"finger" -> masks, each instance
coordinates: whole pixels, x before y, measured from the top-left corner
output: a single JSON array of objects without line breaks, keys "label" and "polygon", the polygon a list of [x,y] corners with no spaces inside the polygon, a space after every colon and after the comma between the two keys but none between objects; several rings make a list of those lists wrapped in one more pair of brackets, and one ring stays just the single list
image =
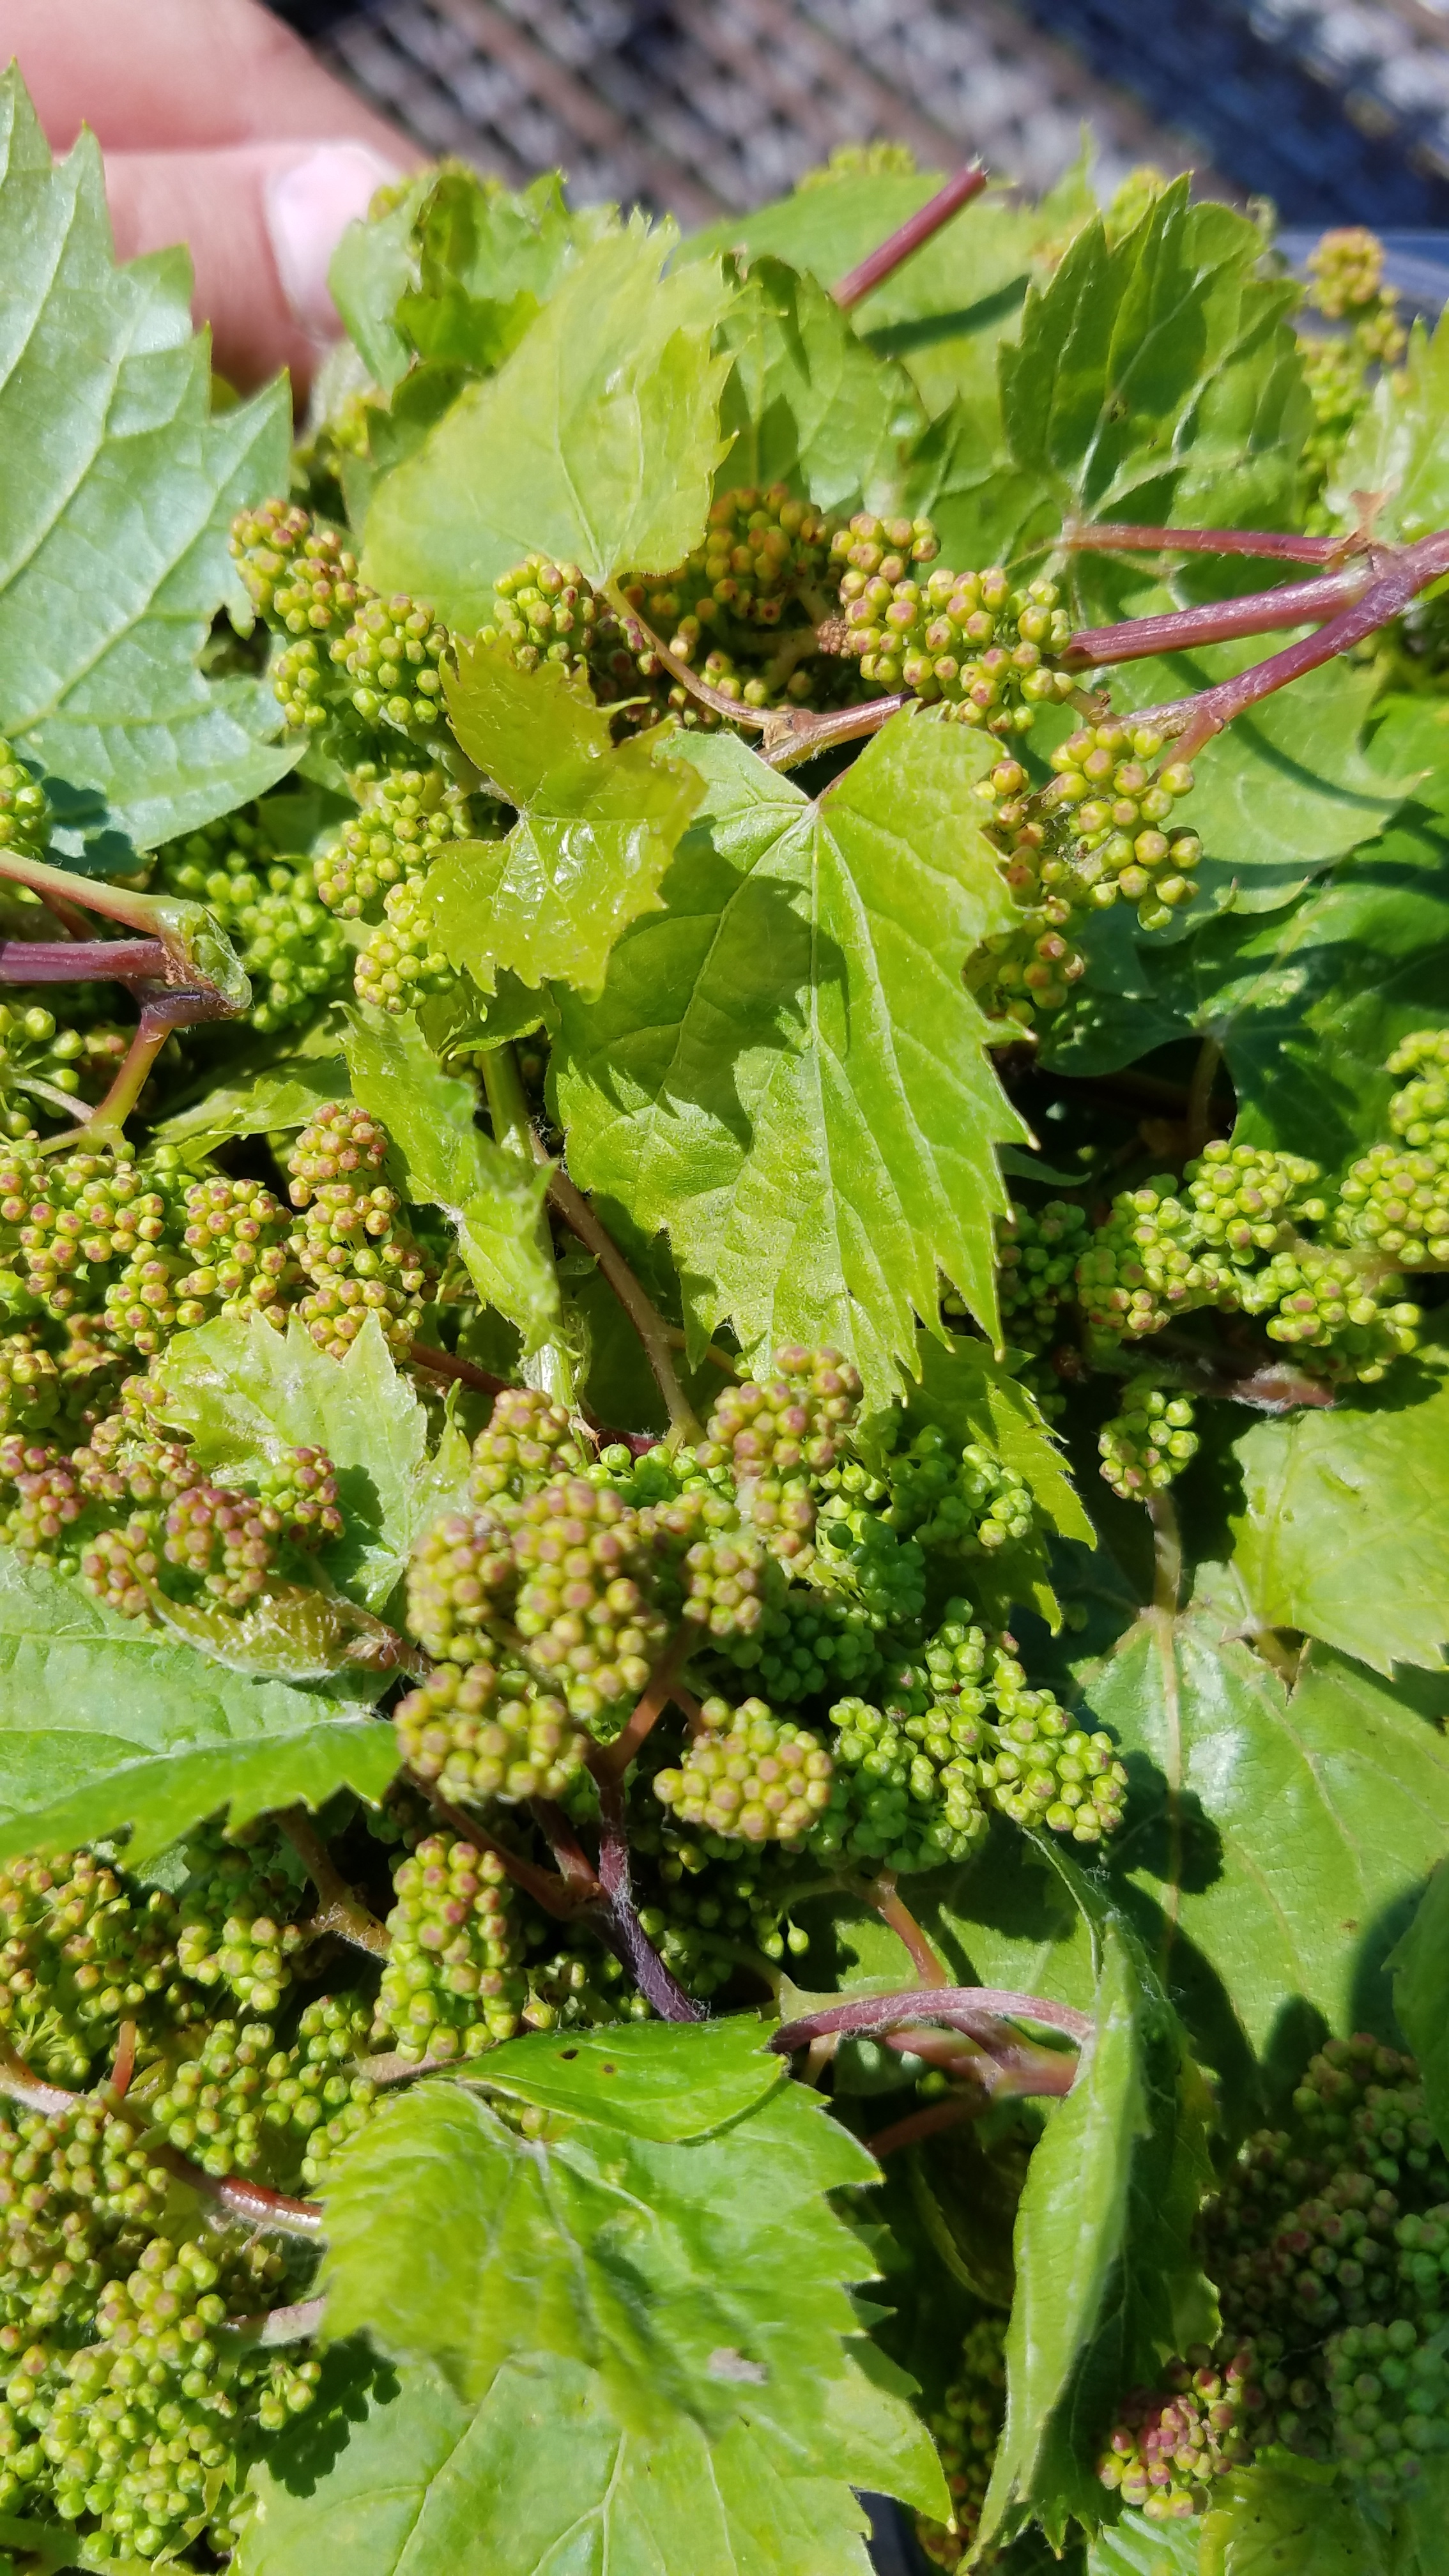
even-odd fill
[{"label": "finger", "polygon": [[15,56],[53,149],[67,150],[85,121],[107,149],[176,151],[296,137],[353,138],[407,166],[419,158],[415,147],[324,71],[297,38],[255,0],[0,0],[0,64]]},{"label": "finger", "polygon": [[215,365],[240,390],[255,385],[286,364],[304,392],[326,343],[340,327],[326,284],[329,261],[347,223],[364,214],[376,188],[400,173],[365,143],[346,141],[241,146],[211,152],[117,153],[106,155],[106,186],[119,257],[126,258],[183,240],[190,249],[195,272],[194,317],[212,326]]}]

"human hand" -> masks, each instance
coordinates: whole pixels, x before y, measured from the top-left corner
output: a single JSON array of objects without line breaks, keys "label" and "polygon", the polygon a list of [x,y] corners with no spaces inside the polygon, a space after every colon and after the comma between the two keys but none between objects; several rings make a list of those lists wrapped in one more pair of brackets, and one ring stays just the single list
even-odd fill
[{"label": "human hand", "polygon": [[85,122],[100,140],[118,255],[124,259],[183,240],[194,261],[196,319],[212,326],[216,368],[243,390],[287,365],[302,393],[338,324],[325,283],[331,254],[348,221],[364,214],[375,189],[421,161],[417,149],[334,80],[257,0],[0,0],[0,62],[15,56],[53,150],[67,150]]}]

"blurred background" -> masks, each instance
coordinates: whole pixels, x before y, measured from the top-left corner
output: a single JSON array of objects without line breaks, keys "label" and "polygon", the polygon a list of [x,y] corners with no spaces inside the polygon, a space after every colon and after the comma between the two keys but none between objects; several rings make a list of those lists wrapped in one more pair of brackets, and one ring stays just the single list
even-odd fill
[{"label": "blurred background", "polygon": [[925,166],[950,166],[971,153],[1038,192],[1078,154],[1082,122],[1090,121],[1100,154],[1096,184],[1105,198],[1136,163],[1198,167],[1205,191],[1237,200],[1271,197],[1285,226],[1309,232],[1351,221],[1395,234],[1396,264],[1415,260],[1415,235],[1449,227],[1449,0],[958,0],[271,0],[337,73],[435,152],[455,154],[514,185],[557,164],[569,171],[574,198],[637,201],[696,225],[775,197],[840,144],[881,137],[907,141]]}]

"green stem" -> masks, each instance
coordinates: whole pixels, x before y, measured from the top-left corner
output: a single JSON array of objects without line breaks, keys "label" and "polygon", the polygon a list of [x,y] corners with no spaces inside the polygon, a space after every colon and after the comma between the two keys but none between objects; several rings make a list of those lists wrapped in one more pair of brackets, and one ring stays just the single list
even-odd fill
[{"label": "green stem", "polygon": [[[481,1068],[494,1139],[502,1151],[532,1171],[541,1158],[513,1045],[506,1041],[482,1053]],[[537,1387],[575,1415],[581,1410],[574,1359],[561,1336],[554,1336],[522,1362],[521,1373],[525,1383]],[[552,1266],[555,1257],[547,1214],[540,1208],[537,1220],[537,1236],[541,1252]]]},{"label": "green stem", "polygon": [[674,1368],[670,1344],[670,1329],[583,1195],[560,1169],[554,1169],[549,1186],[549,1197],[560,1216],[595,1258],[638,1335],[668,1411],[671,1430],[691,1444],[702,1439],[701,1427]]}]

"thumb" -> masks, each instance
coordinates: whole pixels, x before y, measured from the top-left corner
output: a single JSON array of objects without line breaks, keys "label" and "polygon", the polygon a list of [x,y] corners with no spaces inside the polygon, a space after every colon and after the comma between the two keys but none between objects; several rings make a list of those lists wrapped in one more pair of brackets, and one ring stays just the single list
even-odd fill
[{"label": "thumb", "polygon": [[181,241],[190,249],[195,274],[194,317],[212,328],[215,366],[243,391],[286,365],[303,396],[326,345],[341,328],[326,284],[330,259],[349,221],[364,215],[376,189],[405,175],[366,143],[325,139],[314,143],[248,144],[197,152],[105,154],[106,187],[118,253],[122,260]]}]

